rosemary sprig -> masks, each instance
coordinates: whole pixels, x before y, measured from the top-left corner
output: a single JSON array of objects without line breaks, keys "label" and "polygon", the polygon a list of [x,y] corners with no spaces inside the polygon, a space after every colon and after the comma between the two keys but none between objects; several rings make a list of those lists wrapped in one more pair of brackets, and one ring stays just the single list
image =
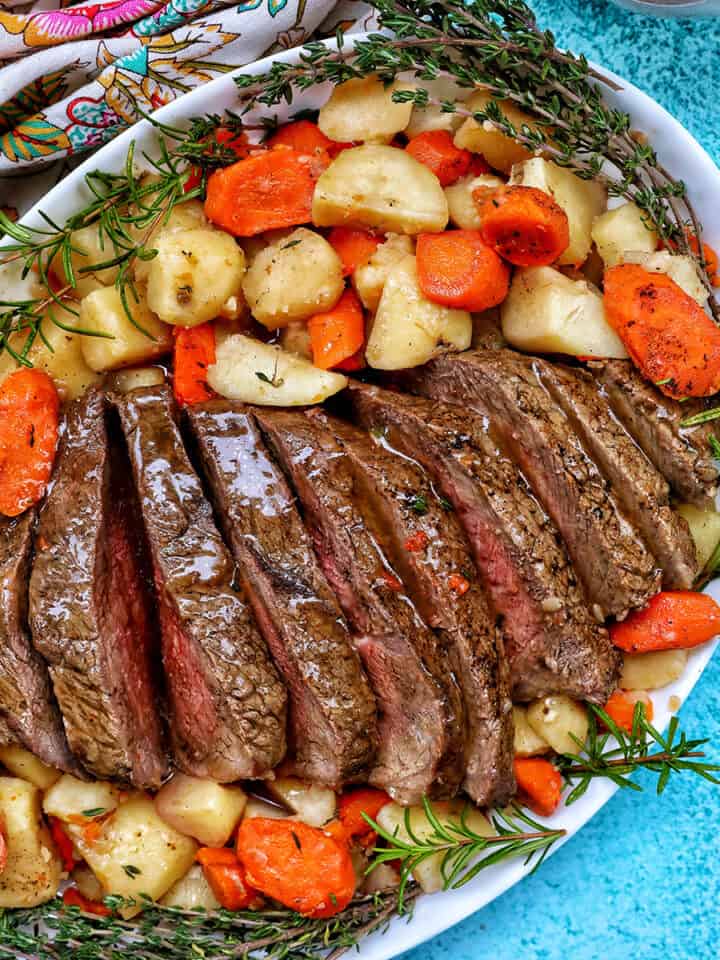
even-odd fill
[{"label": "rosemary sprig", "polygon": [[[644,705],[639,700],[635,706],[632,728],[629,732],[618,726],[604,710],[589,703],[589,729],[587,741],[584,745],[578,741],[578,753],[564,755],[558,759],[558,768],[568,783],[577,783],[565,799],[565,805],[569,806],[581,797],[597,777],[609,779],[619,787],[642,791],[642,786],[628,777],[641,768],[657,774],[657,793],[661,795],[673,773],[689,771],[714,784],[720,784],[720,779],[713,775],[720,770],[720,764],[704,762],[705,754],[698,749],[707,743],[707,739],[690,740],[683,732],[678,737],[678,718],[673,717],[664,736],[650,723],[645,715]],[[606,730],[601,731],[600,722]]]},{"label": "rosemary sprig", "polygon": [[[337,52],[318,42],[305,45],[297,65],[276,62],[264,76],[241,76],[235,79],[245,101],[245,113],[255,107],[291,103],[296,92],[323,82],[337,83],[374,73],[389,82],[400,73],[413,75],[419,88],[394,93],[394,100],[437,105],[444,111],[488,123],[525,145],[531,152],[539,151],[585,178],[594,178],[605,182],[611,194],[635,201],[658,234],[681,252],[693,256],[717,317],[720,310],[704,262],[701,243],[697,254],[689,247],[688,234],[700,237],[701,226],[681,181],[676,181],[660,163],[652,147],[632,132],[630,115],[605,105],[601,87],[614,88],[616,84],[590,68],[584,57],[557,50],[552,33],[539,30],[532,10],[520,0],[375,0],[382,27],[393,35],[374,35],[357,43],[352,51],[344,51],[340,32]],[[464,88],[486,91],[491,99],[483,109],[469,111],[464,105],[436,99],[422,83],[438,78],[450,78]],[[498,101],[510,101],[531,116],[534,126],[513,124]]]},{"label": "rosemary sprig", "polygon": [[[683,428],[691,428],[720,418],[720,407],[709,408],[682,420],[679,425]],[[717,439],[713,438],[716,444],[718,443]],[[715,454],[715,449],[713,446],[713,454]]]},{"label": "rosemary sprig", "polygon": [[[0,911],[0,959],[31,956],[41,960],[124,960],[131,951],[134,960],[176,960],[180,957],[213,960],[243,957],[257,953],[272,960],[325,957],[328,951],[335,960],[369,934],[384,927],[398,910],[397,891],[391,890],[356,898],[347,909],[329,919],[308,919],[290,910],[273,909],[260,912],[194,911],[145,903],[143,913],[128,922],[116,915],[99,917],[82,914],[76,907],[66,908],[58,899],[36,909]],[[134,905],[134,901],[109,896],[104,903],[115,910]],[[410,915],[419,890],[415,886],[405,893],[405,913]]]},{"label": "rosemary sprig", "polygon": [[401,908],[406,898],[408,885],[416,868],[430,858],[439,857],[444,889],[456,889],[468,883],[484,869],[502,861],[520,856],[528,863],[535,858],[533,870],[538,868],[554,843],[567,832],[563,829],[548,829],[531,818],[527,812],[516,806],[492,814],[491,821],[496,833],[490,836],[480,835],[469,826],[465,810],[461,813],[459,821],[442,822],[436,814],[430,801],[423,797],[423,808],[431,831],[423,830],[421,837],[412,825],[410,809],[405,810],[404,831],[389,832],[363,813],[365,819],[385,844],[374,848],[370,871],[381,863],[400,860],[401,864],[401,878],[397,897]]}]

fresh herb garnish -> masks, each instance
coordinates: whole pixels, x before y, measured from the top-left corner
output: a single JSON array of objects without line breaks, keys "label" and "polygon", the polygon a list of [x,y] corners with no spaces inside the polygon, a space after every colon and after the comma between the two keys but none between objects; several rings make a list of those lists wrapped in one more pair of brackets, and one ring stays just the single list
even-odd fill
[{"label": "fresh herb garnish", "polygon": [[400,861],[401,882],[398,891],[399,905],[403,905],[407,886],[411,882],[413,870],[430,857],[441,856],[441,871],[444,889],[456,889],[468,883],[484,869],[507,859],[522,856],[527,863],[537,856],[533,869],[537,869],[554,843],[567,832],[563,829],[548,829],[533,819],[517,806],[493,813],[490,820],[497,834],[485,836],[475,832],[468,824],[465,812],[461,813],[458,821],[440,822],[429,799],[423,798],[423,807],[432,832],[421,837],[412,828],[410,810],[406,809],[404,821],[404,836],[387,831],[365,814],[364,818],[386,845],[374,847],[370,871],[379,864],[390,861]]},{"label": "fresh herb garnish", "polygon": [[416,494],[411,497],[410,502],[410,506],[413,511],[414,512],[419,515],[425,515],[428,511],[428,504],[427,497],[423,494]]},{"label": "fresh herb garnish", "polygon": [[711,434],[708,439],[708,444],[709,444],[712,456],[716,459],[720,459],[720,439],[713,434]]},{"label": "fresh herb garnish", "polygon": [[302,242],[302,239],[296,239],[291,241],[290,241],[283,245],[280,249],[282,250],[286,250],[296,246]]},{"label": "fresh herb garnish", "polygon": [[134,878],[138,876],[142,873],[141,869],[136,866],[132,864],[123,864],[122,868],[129,878]]},{"label": "fresh herb garnish", "polygon": [[106,812],[106,808],[98,807],[82,811],[82,816],[86,818],[94,818],[100,816]]},{"label": "fresh herb garnish", "polygon": [[[691,740],[683,733],[678,736],[678,718],[673,716],[669,724],[667,734],[663,736],[646,718],[643,704],[639,700],[635,706],[632,728],[629,732],[618,726],[604,710],[589,703],[589,731],[585,745],[578,743],[578,754],[560,756],[557,766],[569,784],[578,781],[564,801],[569,806],[584,794],[594,779],[600,777],[609,779],[619,787],[640,791],[642,787],[628,776],[642,768],[658,774],[657,793],[662,793],[672,773],[689,771],[715,784],[720,784],[720,780],[714,774],[720,770],[720,765],[704,762],[705,754],[698,749],[709,741],[705,739]],[[600,728],[600,723],[605,729],[604,733]]]},{"label": "fresh herb garnish", "polygon": [[714,420],[720,418],[720,407],[715,407],[700,412],[685,419],[680,422],[680,427],[685,428],[694,427]]}]

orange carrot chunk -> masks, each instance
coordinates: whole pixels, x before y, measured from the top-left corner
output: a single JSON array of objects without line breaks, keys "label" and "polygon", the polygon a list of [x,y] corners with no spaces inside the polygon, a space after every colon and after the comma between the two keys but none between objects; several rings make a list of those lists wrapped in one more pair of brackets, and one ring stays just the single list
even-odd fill
[{"label": "orange carrot chunk", "polygon": [[695,300],[666,275],[647,271],[637,264],[625,263],[606,270],[604,277],[604,302],[607,319],[623,342],[630,356],[646,378],[655,383],[666,395],[677,398],[688,396],[702,397],[711,395],[720,389],[720,330]]},{"label": "orange carrot chunk", "polygon": [[53,382],[47,374],[35,369],[21,369],[10,375],[0,387],[0,513],[11,517],[19,515],[42,498],[51,475],[57,446],[59,414],[59,398]]},{"label": "orange carrot chunk", "polygon": [[342,295],[340,299],[331,310],[314,315],[308,321],[308,329],[310,336],[314,366],[327,370],[354,356],[363,346],[365,333],[364,326],[364,316],[361,303],[354,291],[347,289]]},{"label": "orange carrot chunk", "polygon": [[365,367],[366,365],[364,350],[362,348],[356,352],[356,353],[344,360],[336,364],[333,369],[344,372],[355,372]]},{"label": "orange carrot chunk", "polygon": [[241,822],[237,838],[237,854],[246,871],[250,883],[265,894],[305,916],[314,917],[330,917],[344,909],[353,897],[356,881],[352,862],[347,844],[320,829],[295,821],[264,818],[247,818]]},{"label": "orange carrot chunk", "polygon": [[454,183],[469,172],[473,161],[473,155],[470,151],[456,147],[448,131],[442,130],[430,130],[421,133],[410,140],[405,149],[412,156],[431,170],[436,175],[442,186],[446,186]]},{"label": "orange carrot chunk", "polygon": [[75,887],[70,887],[64,890],[62,897],[65,906],[72,907],[78,907],[82,912],[102,917],[110,916],[112,911],[102,903],[93,901],[86,897]]},{"label": "orange carrot chunk", "polygon": [[478,207],[481,223],[480,231],[484,241],[506,260],[517,266],[539,266],[552,264],[569,246],[569,227],[567,215],[551,196],[537,188],[519,185],[499,187],[488,197],[486,188],[481,187],[473,197]]},{"label": "orange carrot chunk", "polygon": [[309,120],[299,120],[280,126],[267,142],[267,146],[274,147],[279,145],[291,148],[301,153],[311,154],[320,151],[326,151],[332,158],[343,150],[353,146],[353,144],[334,141],[327,137],[316,124]]},{"label": "orange carrot chunk", "polygon": [[639,653],[693,647],[708,641],[720,632],[720,606],[711,596],[691,591],[667,591],[656,594],[643,609],[631,613],[624,621],[614,624],[610,628],[611,640],[615,646],[628,653]]},{"label": "orange carrot chunk", "polygon": [[237,911],[261,906],[263,902],[257,891],[248,883],[245,871],[235,852],[227,848],[213,848],[205,847],[198,850],[195,858],[202,866],[205,878],[219,903],[226,909]]},{"label": "orange carrot chunk", "polygon": [[360,842],[364,846],[369,846],[375,843],[376,833],[363,817],[363,813],[375,821],[380,810],[391,801],[390,796],[382,790],[361,787],[343,793],[339,799],[338,810],[338,816],[346,838]]},{"label": "orange carrot chunk", "polygon": [[423,294],[430,300],[447,306],[474,312],[483,311],[501,303],[509,292],[510,270],[494,250],[485,243],[479,231],[473,230],[450,230],[442,233],[418,235],[416,252],[418,281]]},{"label": "orange carrot chunk", "polygon": [[212,324],[206,323],[192,328],[174,328],[175,335],[173,369],[173,385],[175,397],[181,406],[206,401],[215,395],[207,383],[207,370],[215,361],[215,334]]},{"label": "orange carrot chunk", "polygon": [[350,276],[357,268],[366,264],[382,241],[381,237],[367,231],[360,229],[339,226],[333,228],[328,236],[328,241],[341,259],[343,266],[343,276]]},{"label": "orange carrot chunk", "polygon": [[329,158],[313,157],[289,148],[276,148],[247,158],[212,173],[208,180],[205,212],[209,220],[236,236],[253,236],[267,230],[304,224],[310,221],[313,192],[317,178],[325,167]]},{"label": "orange carrot chunk", "polygon": [[614,721],[617,726],[629,732],[632,732],[635,708],[638,701],[642,702],[644,709],[644,716],[650,723],[653,718],[653,703],[646,695],[639,695],[631,691],[616,689],[602,709]]},{"label": "orange carrot chunk", "polygon": [[556,809],[559,804],[562,790],[562,778],[558,770],[548,760],[537,758],[526,758],[516,757],[514,761],[514,770],[518,788],[522,801],[536,813],[542,816],[550,816]]}]

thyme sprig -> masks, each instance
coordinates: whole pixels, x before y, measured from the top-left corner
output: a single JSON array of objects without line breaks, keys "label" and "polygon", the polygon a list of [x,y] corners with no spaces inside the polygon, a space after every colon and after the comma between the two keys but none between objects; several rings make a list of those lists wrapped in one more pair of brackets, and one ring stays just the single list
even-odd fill
[{"label": "thyme sprig", "polygon": [[[605,104],[602,89],[616,89],[616,83],[590,67],[586,58],[558,50],[552,33],[540,30],[531,9],[520,0],[375,0],[381,26],[392,35],[377,34],[356,43],[352,51],[344,50],[342,33],[338,34],[338,51],[318,42],[305,45],[297,65],[276,62],[265,75],[242,75],[235,80],[245,101],[245,110],[292,102],[296,92],[323,82],[337,83],[375,73],[388,83],[400,75],[413,77],[418,89],[394,92],[395,101],[411,101],[420,106],[434,104],[444,111],[487,123],[526,146],[531,152],[540,152],[583,177],[603,181],[611,194],[634,201],[663,240],[694,258],[717,318],[720,311],[707,271],[700,242],[695,253],[688,242],[691,236],[701,237],[701,225],[681,181],[675,180],[660,162],[651,145],[632,132],[630,115]],[[485,91],[490,99],[482,108],[470,110],[464,105],[434,97],[423,83],[439,78],[451,79],[464,88]],[[513,103],[531,117],[532,125],[514,123],[503,108],[502,101]]]},{"label": "thyme sprig", "polygon": [[471,827],[467,817],[467,809],[462,811],[458,820],[443,822],[437,816],[430,801],[424,796],[423,807],[429,830],[413,827],[411,810],[406,808],[402,830],[388,831],[363,813],[364,818],[385,843],[372,849],[374,858],[370,870],[387,861],[401,861],[401,876],[398,894],[398,901],[402,909],[415,869],[430,858],[439,858],[444,890],[457,889],[468,883],[484,869],[505,860],[522,856],[526,864],[534,860],[533,870],[538,868],[555,842],[566,834],[565,829],[549,829],[531,818],[526,811],[515,805],[508,809],[495,812],[490,816],[495,835],[480,834]]},{"label": "thyme sprig", "polygon": [[708,739],[689,739],[684,732],[678,734],[678,718],[673,716],[664,736],[647,719],[643,703],[638,700],[634,710],[632,728],[629,732],[618,726],[604,710],[589,703],[589,731],[585,744],[578,743],[578,754],[564,754],[558,761],[558,767],[567,782],[576,784],[564,800],[567,807],[582,797],[596,777],[608,779],[621,788],[642,791],[643,787],[629,777],[640,769],[648,770],[658,775],[656,788],[658,795],[663,792],[672,774],[689,771],[714,784],[720,784],[720,779],[713,774],[720,770],[720,765],[704,761],[705,753],[698,749],[707,743]]},{"label": "thyme sprig", "polygon": [[[36,909],[0,911],[0,959],[31,956],[39,960],[102,960],[126,960],[129,953],[138,960],[175,960],[179,957],[221,960],[257,954],[273,960],[326,957],[329,950],[335,960],[369,934],[384,927],[398,910],[397,891],[391,890],[355,898],[348,908],[329,919],[310,919],[286,909],[231,912],[222,909],[211,913],[157,905],[146,900],[142,914],[131,920],[123,920],[115,913],[107,918],[82,914],[77,907],[65,907],[59,899]],[[109,896],[104,903],[114,910],[135,905],[135,901]],[[414,886],[405,894],[405,913],[409,917],[419,890]]]}]

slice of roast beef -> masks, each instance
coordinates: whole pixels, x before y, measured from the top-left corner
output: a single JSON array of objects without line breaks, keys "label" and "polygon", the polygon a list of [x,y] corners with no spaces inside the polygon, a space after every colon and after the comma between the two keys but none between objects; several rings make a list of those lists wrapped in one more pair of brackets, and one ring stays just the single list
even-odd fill
[{"label": "slice of roast beef", "polygon": [[591,617],[556,529],[529,489],[524,478],[493,437],[487,420],[460,408],[354,383],[348,389],[356,416],[366,428],[384,431],[387,442],[422,464],[432,476],[440,493],[451,502],[472,546],[475,558],[493,605],[503,619],[504,648],[509,662],[513,698],[522,701],[555,692],[603,704],[615,686],[620,661],[605,629]]},{"label": "slice of roast beef", "polygon": [[32,533],[35,514],[32,510],[14,519],[0,518],[0,722],[5,729],[0,734],[0,743],[19,742],[50,766],[69,772],[76,772],[77,765],[68,747],[61,718],[53,692],[46,664],[33,647],[27,623],[28,605],[28,587],[32,548]]},{"label": "slice of roast beef", "polygon": [[442,657],[458,681],[462,693],[466,725],[464,789],[479,806],[504,806],[514,793],[513,760],[513,730],[508,672],[502,648],[502,634],[490,609],[465,538],[449,503],[437,494],[428,474],[420,465],[380,441],[374,442],[368,433],[335,418],[323,417],[323,421],[342,445],[352,464],[356,488],[362,495],[356,499],[366,507],[365,520],[392,561],[423,618],[436,632]]},{"label": "slice of roast beef", "polygon": [[211,509],[186,452],[175,419],[173,399],[167,387],[146,387],[115,398],[128,448],[152,560],[162,635],[162,654],[168,694],[171,736],[176,764],[184,772],[225,782],[268,775],[285,755],[286,692],[250,610],[235,586],[235,565],[215,525]]},{"label": "slice of roast beef", "polygon": [[413,607],[376,539],[367,527],[359,507],[360,491],[355,487],[349,460],[320,418],[308,418],[301,412],[258,409],[254,414],[295,489],[321,565],[356,635],[356,644],[371,679],[378,705],[380,732],[378,758],[369,780],[405,803],[418,802],[437,780],[440,794],[455,793],[462,779],[463,731],[460,696],[436,650],[434,638]]},{"label": "slice of roast beef", "polygon": [[614,416],[604,398],[599,396],[593,378],[584,371],[566,369],[539,359],[532,361],[532,368],[555,401],[559,404],[588,452],[611,484],[614,493],[656,557],[663,571],[663,584],[666,589],[690,589],[695,579],[698,569],[695,548],[686,520],[670,508],[668,484]]},{"label": "slice of roast beef", "polygon": [[320,569],[284,477],[268,455],[257,426],[248,410],[219,399],[188,408],[187,416],[225,537],[233,550],[245,592],[290,693],[290,736],[294,772],[309,780],[335,786],[361,778],[372,761],[376,742],[375,705],[338,604]]},{"label": "slice of roast beef", "polygon": [[85,768],[99,778],[127,780],[139,787],[158,787],[167,771],[155,682],[157,659],[153,610],[149,595],[137,513],[122,448],[110,440],[104,395],[95,388],[73,404],[68,413],[52,486],[38,518],[36,554],[30,585],[30,620],[35,646],[46,659],[70,746]]},{"label": "slice of roast beef", "polygon": [[480,415],[489,416],[501,439],[520,467],[564,539],[569,554],[583,584],[589,603],[598,608],[598,618],[622,617],[631,609],[641,607],[660,589],[661,571],[643,540],[624,513],[606,478],[588,455],[570,423],[533,372],[532,361],[507,349],[440,356],[422,368],[410,371],[402,382],[422,395],[476,410]]},{"label": "slice of roast beef", "polygon": [[681,403],[666,396],[652,384],[646,381],[630,361],[614,360],[590,365],[601,385],[601,390],[618,418],[659,471],[664,475],[680,499],[702,508],[714,508],[720,478],[717,465],[712,458],[709,440],[715,434],[716,424],[712,422],[689,428],[681,427],[682,421],[703,410],[702,402],[690,401]]}]

